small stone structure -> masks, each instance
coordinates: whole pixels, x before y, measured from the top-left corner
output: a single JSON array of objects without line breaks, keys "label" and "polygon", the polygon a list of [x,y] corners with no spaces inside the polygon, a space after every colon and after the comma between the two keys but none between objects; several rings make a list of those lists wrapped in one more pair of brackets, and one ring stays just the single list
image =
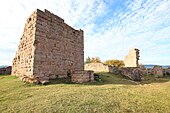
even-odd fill
[{"label": "small stone structure", "polygon": [[113,68],[112,66],[109,66],[105,64],[101,63],[88,63],[86,64],[85,65],[85,70],[92,70],[96,72],[112,72]]},{"label": "small stone structure", "polygon": [[91,70],[87,71],[83,71],[85,70],[81,71],[76,71],[72,74],[71,78],[72,82],[78,83],[82,83],[87,82],[94,81],[94,71],[89,71]]},{"label": "small stone structure", "polygon": [[12,67],[10,66],[6,67],[0,68],[0,75],[6,75],[11,74]]},{"label": "small stone structure", "polygon": [[[27,19],[24,30],[23,35],[21,38],[15,58],[13,60],[12,70],[12,74],[18,76],[24,81],[30,82],[43,83],[48,82],[49,79],[61,78],[69,76],[74,72],[74,74],[76,70],[84,70],[84,38],[83,31],[81,30],[76,30],[65,23],[63,19],[46,10],[44,12],[38,9]],[[83,72],[86,74],[83,76],[87,76],[86,72]]]},{"label": "small stone structure", "polygon": [[124,59],[125,67],[139,67],[139,65],[138,61],[140,56],[139,55],[139,49],[134,48],[130,50],[127,56],[126,55]]},{"label": "small stone structure", "polygon": [[153,73],[155,76],[156,77],[163,77],[163,70],[162,66],[154,66],[153,69]]}]

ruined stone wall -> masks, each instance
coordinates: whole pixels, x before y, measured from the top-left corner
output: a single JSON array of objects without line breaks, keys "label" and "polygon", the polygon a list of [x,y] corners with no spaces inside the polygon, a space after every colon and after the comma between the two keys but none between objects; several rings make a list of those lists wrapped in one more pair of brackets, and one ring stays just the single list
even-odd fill
[{"label": "ruined stone wall", "polygon": [[84,56],[83,31],[81,30],[76,30],[71,27],[65,23],[64,24],[64,20],[46,10],[44,12],[40,10],[37,9],[28,19],[26,24],[25,27],[23,35],[21,39],[19,47],[15,57],[13,61],[13,65],[12,74],[22,76],[22,75],[30,77],[37,79],[52,79],[58,77],[66,77],[68,73],[71,73],[76,70],[83,70],[84,68]]},{"label": "ruined stone wall", "polygon": [[158,77],[169,76],[170,74],[170,69],[166,68],[164,68],[161,66],[156,65],[152,68],[143,68],[145,69],[140,68],[141,72],[142,70],[144,74],[151,75],[155,75],[153,76]]},{"label": "ruined stone wall", "polygon": [[135,48],[134,48],[130,50],[127,56],[126,55],[124,59],[125,67],[139,67],[139,62],[138,64],[139,56],[139,50]]},{"label": "ruined stone wall", "polygon": [[139,69],[141,68],[135,67],[124,67],[122,68],[121,69],[121,74],[131,79],[132,80],[137,81],[141,81],[141,77],[143,76],[143,72]]},{"label": "ruined stone wall", "polygon": [[36,23],[37,12],[35,11],[27,20],[25,25],[23,34],[20,40],[20,43],[18,47],[18,51],[17,51],[14,59],[13,60],[12,71],[12,75],[14,75],[21,76],[26,75],[30,78],[33,78],[34,59],[35,45],[34,46],[35,41],[35,37]]},{"label": "ruined stone wall", "polygon": [[9,67],[0,68],[0,75],[4,75],[11,74],[11,71],[12,67],[11,66],[7,66]]},{"label": "ruined stone wall", "polygon": [[89,64],[85,64],[85,70],[92,70],[96,72],[112,72],[113,68],[112,66],[109,66],[102,63],[87,63]]}]

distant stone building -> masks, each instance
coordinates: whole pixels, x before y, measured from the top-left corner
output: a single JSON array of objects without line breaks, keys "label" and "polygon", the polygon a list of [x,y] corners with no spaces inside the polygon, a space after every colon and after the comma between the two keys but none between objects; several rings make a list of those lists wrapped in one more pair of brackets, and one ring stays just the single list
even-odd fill
[{"label": "distant stone building", "polygon": [[27,20],[24,30],[23,35],[21,38],[15,58],[13,59],[12,74],[21,77],[22,80],[31,82],[41,82],[45,80],[54,79],[58,77],[61,78],[73,73],[78,70],[84,70],[84,38],[83,31],[81,30],[76,30],[65,23],[63,19],[46,10],[44,12],[40,10],[37,9]]},{"label": "distant stone building", "polygon": [[134,48],[130,50],[127,56],[126,55],[124,59],[125,67],[139,67],[139,65],[138,61],[140,56],[139,55],[139,49]]}]

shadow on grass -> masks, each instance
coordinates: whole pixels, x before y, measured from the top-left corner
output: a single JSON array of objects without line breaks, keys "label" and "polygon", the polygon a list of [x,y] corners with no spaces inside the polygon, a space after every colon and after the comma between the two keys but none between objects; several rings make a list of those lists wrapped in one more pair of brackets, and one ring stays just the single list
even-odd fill
[{"label": "shadow on grass", "polygon": [[168,76],[161,78],[155,78],[154,75],[147,75],[143,76],[142,81],[138,82],[130,80],[129,78],[122,75],[116,75],[109,73],[98,73],[99,77],[99,79],[95,80],[97,81],[85,83],[79,84],[81,83],[75,83],[71,82],[71,79],[69,78],[63,78],[52,80],[49,81],[51,82],[47,85],[56,84],[72,84],[87,85],[100,85],[113,84],[118,85],[118,84],[122,85],[120,84],[125,85],[137,85],[142,84],[142,85],[144,84],[159,83],[169,82],[170,80],[170,76]]}]

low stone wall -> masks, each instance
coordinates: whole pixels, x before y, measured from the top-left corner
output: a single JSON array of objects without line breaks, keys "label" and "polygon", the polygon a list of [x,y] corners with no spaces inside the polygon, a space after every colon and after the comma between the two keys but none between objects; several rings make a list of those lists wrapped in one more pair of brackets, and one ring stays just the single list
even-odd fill
[{"label": "low stone wall", "polygon": [[[121,74],[125,76],[126,76],[132,80],[137,81],[141,81],[141,76],[142,78],[143,72],[137,67],[127,67],[121,68],[109,66],[101,63],[89,63],[85,65],[85,70],[93,70],[95,72],[110,72],[116,75],[120,75]],[[81,76],[76,75],[78,76],[75,77],[79,77],[81,80]]]},{"label": "low stone wall", "polygon": [[9,67],[0,68],[0,74],[3,75],[11,74],[12,67],[11,66],[7,66]]},{"label": "low stone wall", "polygon": [[82,83],[87,82],[94,81],[94,72],[90,70],[85,70],[87,71],[81,70],[77,70],[79,71],[74,71],[72,75],[71,76],[71,81],[77,83]]},{"label": "low stone wall", "polygon": [[93,70],[95,72],[112,72],[113,67],[111,66],[105,65],[107,64],[99,63],[87,63],[89,64],[85,64],[85,70]]}]

